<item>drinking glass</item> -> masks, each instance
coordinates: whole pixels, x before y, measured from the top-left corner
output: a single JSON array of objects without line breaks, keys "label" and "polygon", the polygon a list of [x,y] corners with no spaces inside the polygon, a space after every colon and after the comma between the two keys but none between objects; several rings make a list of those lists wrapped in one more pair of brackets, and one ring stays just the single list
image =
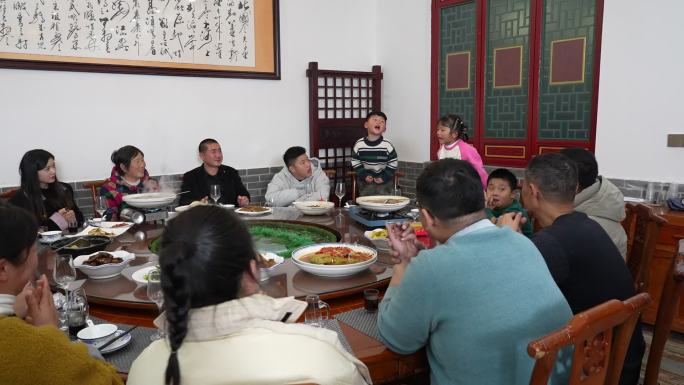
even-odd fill
[{"label": "drinking glass", "polygon": [[401,187],[397,185],[398,186],[394,187],[393,194],[394,192],[394,196],[402,196],[402,191]]},{"label": "drinking glass", "polygon": [[[157,269],[151,271],[148,275],[147,292],[148,298],[155,303],[160,311],[163,305],[164,301],[163,293],[160,280],[161,272]],[[150,338],[153,341],[161,339],[165,337],[164,332],[158,329]]]},{"label": "drinking glass", "polygon": [[339,207],[342,207],[342,199],[345,195],[346,191],[344,182],[337,182],[335,190],[335,194],[338,198],[339,202]]},{"label": "drinking glass", "polygon": [[210,196],[214,201],[215,205],[218,205],[218,200],[220,199],[221,195],[221,186],[219,185],[211,185],[210,188]]},{"label": "drinking glass", "polygon": [[[323,327],[323,320],[327,320],[329,317],[329,305],[325,302],[320,300],[319,295],[306,295],[307,308],[305,314],[305,324],[317,327]],[[325,312],[325,316],[323,315]]]},{"label": "drinking glass", "polygon": [[312,198],[312,195],[314,192],[313,184],[310,182],[306,184],[306,197],[308,198]]},{"label": "drinking glass", "polygon": [[101,219],[108,208],[107,202],[107,198],[103,196],[98,196],[95,201],[95,211],[98,215]]},{"label": "drinking glass", "polygon": [[69,300],[65,305],[66,311],[66,320],[70,335],[75,336],[82,329],[86,327],[88,316],[88,304],[86,294],[83,288],[72,290]]},{"label": "drinking glass", "polygon": [[375,312],[378,310],[379,298],[379,289],[365,289],[364,292],[364,307],[366,311],[371,312]]},{"label": "drinking glass", "polygon": [[73,263],[73,259],[71,255],[58,255],[54,257],[53,278],[56,284],[64,290],[68,302],[69,296],[68,287],[71,282],[75,281],[76,277],[76,271]]}]

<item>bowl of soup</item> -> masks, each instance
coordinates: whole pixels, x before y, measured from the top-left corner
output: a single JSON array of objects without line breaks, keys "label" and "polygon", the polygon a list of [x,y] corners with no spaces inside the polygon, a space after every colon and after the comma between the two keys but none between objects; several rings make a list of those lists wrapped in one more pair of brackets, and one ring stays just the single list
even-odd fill
[{"label": "bowl of soup", "polygon": [[299,269],[318,276],[327,277],[343,277],[353,275],[365,270],[377,261],[377,251],[367,246],[347,243],[324,243],[300,247],[292,252],[292,261]]}]

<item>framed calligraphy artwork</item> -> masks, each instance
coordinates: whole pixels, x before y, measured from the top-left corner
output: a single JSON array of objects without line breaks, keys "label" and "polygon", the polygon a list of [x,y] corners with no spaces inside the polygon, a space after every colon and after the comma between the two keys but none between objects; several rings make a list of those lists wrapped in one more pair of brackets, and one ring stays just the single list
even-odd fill
[{"label": "framed calligraphy artwork", "polygon": [[162,75],[280,79],[279,24],[279,0],[0,0],[0,67],[10,68],[146,74]]}]

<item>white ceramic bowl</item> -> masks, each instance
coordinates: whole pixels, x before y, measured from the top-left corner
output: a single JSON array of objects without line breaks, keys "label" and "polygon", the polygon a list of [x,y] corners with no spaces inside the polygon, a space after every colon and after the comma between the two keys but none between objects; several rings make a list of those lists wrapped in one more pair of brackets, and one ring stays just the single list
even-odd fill
[{"label": "white ceramic bowl", "polygon": [[41,238],[41,241],[47,243],[51,243],[58,240],[62,238],[62,231],[47,231],[43,232],[40,232],[39,234]]},{"label": "white ceramic bowl", "polygon": [[386,230],[382,228],[378,229],[363,232],[364,236],[373,243],[373,244],[377,249],[385,251],[389,250],[389,241],[387,237],[373,237],[374,233],[377,234],[381,230]]},{"label": "white ceramic bowl", "polygon": [[296,201],[292,204],[305,215],[321,215],[325,214],[331,210],[334,206],[334,202],[320,201]]},{"label": "white ceramic bowl", "polygon": [[107,252],[115,257],[123,258],[122,262],[114,264],[105,264],[98,266],[91,266],[83,264],[88,258],[101,252],[78,256],[74,260],[74,266],[80,270],[90,278],[95,279],[103,279],[115,277],[121,273],[129,264],[131,260],[135,259],[135,255],[131,253],[121,250],[113,252]]},{"label": "white ceramic bowl", "polygon": [[268,268],[260,268],[260,277],[262,281],[270,278],[271,274],[276,268],[284,263],[284,258],[274,253],[269,252],[267,253],[262,253],[263,257],[268,260],[272,260],[276,262],[275,265]]},{"label": "white ceramic bowl", "polygon": [[94,343],[105,338],[114,334],[118,329],[117,325],[111,324],[106,323],[104,324],[100,324],[89,326],[81,330],[77,333],[77,337],[81,340],[87,343]]},{"label": "white ceramic bowl", "polygon": [[[410,200],[409,198],[400,196],[382,195],[375,196],[366,196],[357,198],[356,203],[363,208],[371,211],[380,212],[392,212],[400,210],[409,204]],[[389,200],[397,200],[400,202],[394,203],[384,203]]]},{"label": "white ceramic bowl", "polygon": [[129,194],[124,196],[123,201],[134,207],[141,208],[160,208],[165,207],[172,203],[176,198],[176,194],[172,193],[165,193],[158,192],[154,193]]},{"label": "white ceramic bowl", "polygon": [[[352,275],[363,271],[377,261],[377,251],[367,246],[341,243],[322,243],[313,245],[305,246],[295,249],[292,253],[292,261],[300,269],[315,275],[326,277],[343,277]],[[303,256],[317,251],[324,247],[348,247],[356,251],[371,253],[372,257],[369,260],[353,264],[343,265],[319,265],[306,262],[299,260]]]}]

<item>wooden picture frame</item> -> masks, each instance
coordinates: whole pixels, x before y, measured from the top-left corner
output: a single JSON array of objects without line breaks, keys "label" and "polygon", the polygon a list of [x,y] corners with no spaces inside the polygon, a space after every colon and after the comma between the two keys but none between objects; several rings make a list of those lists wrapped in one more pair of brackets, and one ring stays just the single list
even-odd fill
[{"label": "wooden picture frame", "polygon": [[280,76],[279,19],[279,0],[126,0],[26,0],[24,9],[15,9],[14,1],[0,0],[0,68],[27,69],[204,77],[228,77],[279,80]]}]

